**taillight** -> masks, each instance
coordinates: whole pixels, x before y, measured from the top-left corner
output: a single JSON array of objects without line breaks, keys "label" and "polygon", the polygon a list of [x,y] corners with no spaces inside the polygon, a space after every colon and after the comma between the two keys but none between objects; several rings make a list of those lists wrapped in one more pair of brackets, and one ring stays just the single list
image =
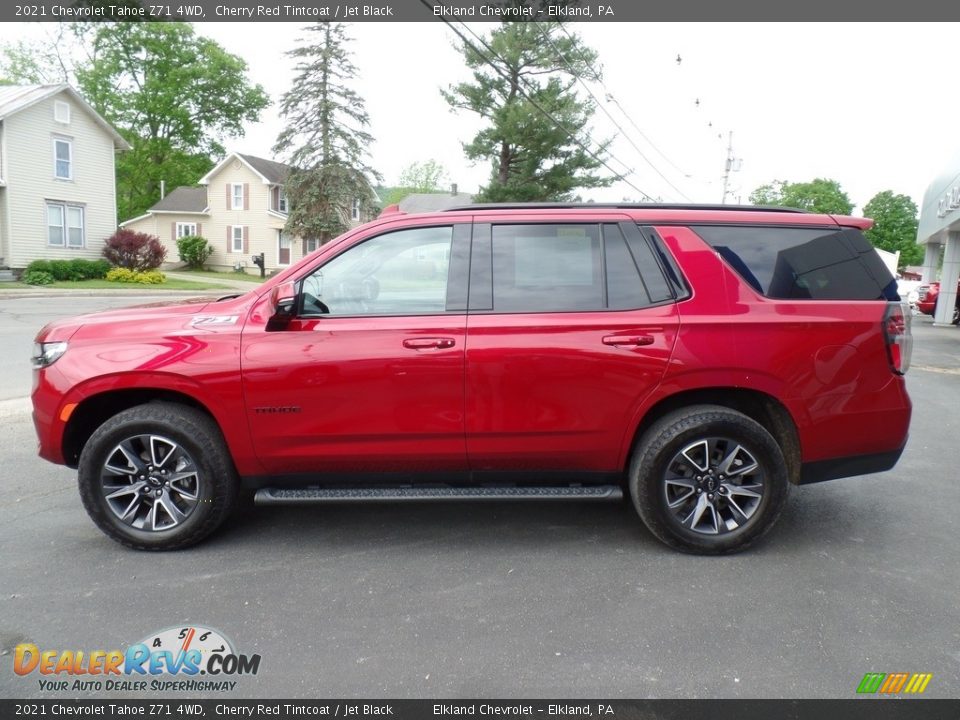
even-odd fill
[{"label": "taillight", "polygon": [[883,330],[887,348],[889,362],[893,371],[901,375],[905,374],[909,368],[912,352],[913,340],[911,330],[912,317],[908,305],[904,303],[889,303],[883,322]]}]

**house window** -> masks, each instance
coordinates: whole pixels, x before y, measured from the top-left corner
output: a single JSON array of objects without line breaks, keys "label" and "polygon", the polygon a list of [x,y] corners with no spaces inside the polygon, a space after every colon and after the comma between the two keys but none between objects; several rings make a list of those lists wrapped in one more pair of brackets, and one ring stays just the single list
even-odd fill
[{"label": "house window", "polygon": [[243,251],[244,226],[232,226],[232,243],[231,248],[232,252],[242,253]]},{"label": "house window", "polygon": [[48,245],[56,247],[84,248],[84,207],[58,203],[47,203]]},{"label": "house window", "polygon": [[232,209],[237,210],[244,210],[244,188],[243,184],[237,183],[232,184]]},{"label": "house window", "polygon": [[57,179],[63,179],[68,180],[72,179],[72,142],[66,139],[54,138],[53,142],[54,150],[54,177]]},{"label": "house window", "polygon": [[313,252],[319,247],[318,242],[316,238],[304,240],[304,254],[308,254]]},{"label": "house window", "polygon": [[55,101],[54,106],[54,118],[56,122],[63,124],[70,124],[70,106],[68,103],[61,101]]},{"label": "house window", "polygon": [[195,223],[186,223],[178,222],[176,225],[176,236],[178,239],[184,237],[197,235],[197,227]]},{"label": "house window", "polygon": [[361,200],[357,197],[353,202],[351,216],[352,220],[356,221],[360,220],[361,204]]},{"label": "house window", "polygon": [[279,195],[278,204],[278,209],[280,212],[287,213],[288,211],[288,201],[285,193],[281,192]]}]

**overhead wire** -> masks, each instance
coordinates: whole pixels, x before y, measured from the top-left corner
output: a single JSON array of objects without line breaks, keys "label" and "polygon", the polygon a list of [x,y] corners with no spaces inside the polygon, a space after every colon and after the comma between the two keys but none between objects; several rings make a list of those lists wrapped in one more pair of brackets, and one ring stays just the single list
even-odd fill
[{"label": "overhead wire", "polygon": [[[606,99],[616,106],[630,124],[637,132],[651,147],[666,162],[678,172],[686,178],[693,178],[694,176],[681,168],[655,144],[638,125],[605,84],[601,75],[590,66],[578,45],[575,45],[585,63],[593,72],[592,81],[600,85],[604,90]],[[573,36],[567,29],[565,23],[558,23],[561,30],[572,40],[575,40]]]},{"label": "overhead wire", "polygon": [[[648,157],[600,101],[580,75],[576,72],[548,32],[544,30],[543,22],[536,22],[537,27],[541,34],[554,50],[559,58],[586,90],[589,95],[620,132],[627,141],[647,164],[675,191],[685,200],[692,202],[686,194],[670,181]],[[600,77],[587,60],[586,56],[580,51],[585,66],[591,69],[595,77]],[[575,40],[571,37],[575,47],[580,49]]]},{"label": "overhead wire", "polygon": [[[518,94],[540,113],[566,134],[570,139],[593,159],[615,175],[617,179],[625,183],[635,191],[648,200],[653,201],[652,196],[627,179],[623,173],[619,172],[609,165],[606,159],[599,155],[582,141],[576,134],[567,128],[556,118],[529,95],[524,87],[518,87]],[[503,79],[510,80],[509,76],[505,73],[488,57],[482,52],[461,32],[445,17],[441,16],[441,20],[487,65]],[[468,30],[493,56],[502,61],[504,60],[480,37],[469,28],[466,24],[461,22],[464,28]],[[619,163],[629,170],[629,166],[611,153],[607,153],[611,159]],[[429,0],[420,0],[421,4],[429,8],[433,14],[434,4]]]}]

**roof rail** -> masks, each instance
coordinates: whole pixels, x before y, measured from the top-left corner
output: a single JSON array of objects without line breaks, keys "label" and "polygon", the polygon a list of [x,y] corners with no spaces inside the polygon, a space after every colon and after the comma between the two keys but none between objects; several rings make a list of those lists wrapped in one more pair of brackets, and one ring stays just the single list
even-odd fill
[{"label": "roof rail", "polygon": [[799,208],[758,205],[696,204],[629,203],[539,202],[519,203],[481,203],[445,208],[443,212],[460,211],[550,209],[624,209],[657,210],[750,211],[769,212],[809,213],[810,212]]}]

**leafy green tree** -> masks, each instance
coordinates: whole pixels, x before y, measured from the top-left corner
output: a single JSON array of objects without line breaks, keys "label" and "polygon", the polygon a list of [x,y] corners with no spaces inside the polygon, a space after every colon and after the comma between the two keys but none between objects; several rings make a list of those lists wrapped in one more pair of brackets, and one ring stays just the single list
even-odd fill
[{"label": "leafy green tree", "polygon": [[[602,163],[583,148],[593,146],[588,127],[595,108],[591,102],[579,98],[573,89],[578,76],[598,77],[597,54],[577,37],[561,33],[559,23],[506,22],[494,30],[485,41],[464,42],[457,46],[473,76],[472,81],[451,86],[442,94],[453,109],[474,111],[486,121],[486,126],[463,149],[471,161],[489,161],[492,167],[490,182],[478,195],[479,201],[559,201],[569,199],[577,188],[607,187],[615,178],[596,174]],[[609,142],[603,142],[593,154],[601,158]]]},{"label": "leafy green tree", "polygon": [[446,170],[442,164],[433,159],[420,162],[415,162],[405,168],[401,173],[398,185],[391,190],[384,203],[388,205],[398,203],[409,195],[417,193],[434,193],[446,191],[448,176]]},{"label": "leafy green tree", "polygon": [[63,62],[54,45],[46,43],[32,43],[21,39],[15,42],[5,43],[0,51],[0,85],[23,84],[50,84],[68,82],[71,77],[69,69]]},{"label": "leafy green tree", "polygon": [[294,168],[285,185],[290,207],[286,230],[305,239],[318,239],[321,244],[349,228],[349,214],[354,202],[359,200],[363,210],[375,203],[368,177],[380,177],[368,164],[368,149],[374,140],[367,130],[369,123],[363,100],[349,85],[358,75],[348,47],[349,40],[343,24],[324,22],[305,28],[309,36],[301,40],[303,44],[286,53],[298,61],[291,89],[281,97],[280,114],[287,122],[274,147],[274,152],[285,157]]},{"label": "leafy green tree", "polygon": [[908,265],[917,265],[923,263],[924,249],[916,243],[918,224],[918,208],[910,197],[902,194],[895,194],[888,189],[875,195],[863,208],[864,217],[872,218],[875,222],[874,226],[865,233],[876,247],[892,252],[900,252],[899,263],[901,267]]},{"label": "leafy green tree", "polygon": [[224,154],[224,138],[242,136],[246,125],[256,121],[270,100],[262,87],[248,82],[246,61],[229,53],[212,40],[197,35],[189,23],[130,23],[96,24],[88,36],[92,61],[75,69],[78,86],[92,106],[121,132],[133,148],[117,160],[117,189],[118,217],[122,220],[140,214],[159,199],[160,180],[165,180],[168,188],[192,184],[212,166],[211,158]]},{"label": "leafy green tree", "polygon": [[818,178],[809,182],[801,183],[793,183],[777,180],[759,187],[752,192],[749,197],[750,202],[754,204],[797,208],[819,213],[849,215],[853,210],[854,205],[837,181],[828,179]]}]

